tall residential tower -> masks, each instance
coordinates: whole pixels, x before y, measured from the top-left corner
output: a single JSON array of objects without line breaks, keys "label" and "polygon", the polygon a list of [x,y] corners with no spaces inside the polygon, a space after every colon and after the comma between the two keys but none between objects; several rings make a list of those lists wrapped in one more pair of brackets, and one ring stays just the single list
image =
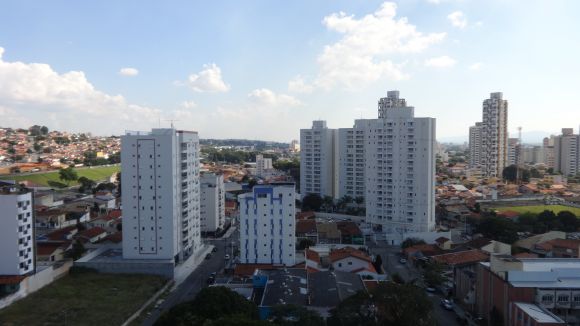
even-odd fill
[{"label": "tall residential tower", "polygon": [[502,92],[496,92],[491,94],[489,99],[484,100],[483,105],[482,133],[481,140],[481,153],[480,162],[482,170],[482,174],[487,177],[497,177],[501,178],[503,170],[507,165],[508,161],[508,133],[507,129],[508,119],[508,101],[504,100]]},{"label": "tall residential tower", "polygon": [[301,146],[300,157],[301,162],[300,177],[300,194],[303,197],[309,194],[317,194],[322,197],[327,196],[337,198],[338,194],[337,165],[337,130],[327,128],[326,121],[313,121],[312,128],[300,130],[300,142]]},{"label": "tall residential tower", "polygon": [[177,262],[182,261],[201,248],[200,227],[199,143],[198,133],[188,131],[179,131],[172,129],[154,129],[150,132],[127,132],[122,138],[122,146],[121,155],[122,165],[123,241],[123,257],[127,259],[171,259]]}]

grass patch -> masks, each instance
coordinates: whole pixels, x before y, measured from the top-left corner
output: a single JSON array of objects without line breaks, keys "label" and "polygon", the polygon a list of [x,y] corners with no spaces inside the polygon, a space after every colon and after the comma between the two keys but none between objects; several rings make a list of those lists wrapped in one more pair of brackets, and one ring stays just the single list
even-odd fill
[{"label": "grass patch", "polygon": [[[0,179],[7,179],[11,180],[22,181],[27,180],[40,185],[47,186],[51,186],[51,182],[54,186],[57,183],[63,183],[59,178],[59,174],[57,170],[56,172],[51,172],[27,175],[16,176],[6,177],[7,176],[0,177]],[[97,181],[108,179],[112,175],[120,171],[120,165],[115,166],[103,167],[82,168],[74,169],[77,173],[79,178],[84,176],[92,180]],[[77,182],[71,182],[70,185],[71,186],[77,185]]]},{"label": "grass patch", "polygon": [[553,211],[556,215],[561,211],[569,211],[578,217],[580,217],[580,208],[566,206],[560,205],[536,205],[534,206],[515,206],[507,207],[495,208],[498,212],[509,211],[515,211],[521,213],[527,213],[538,214],[545,210]]},{"label": "grass patch", "polygon": [[66,317],[66,325],[120,325],[130,316],[134,313],[157,291],[165,284],[166,280],[158,276],[144,275],[100,274],[91,272],[74,274],[69,275],[57,281],[0,311],[0,325],[10,326],[23,325],[64,325]]}]

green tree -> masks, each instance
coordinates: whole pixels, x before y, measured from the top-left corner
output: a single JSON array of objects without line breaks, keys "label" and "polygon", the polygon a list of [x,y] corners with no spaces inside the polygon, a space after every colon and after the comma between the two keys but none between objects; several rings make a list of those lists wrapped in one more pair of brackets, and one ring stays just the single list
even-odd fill
[{"label": "green tree", "polygon": [[[157,321],[155,325],[206,325],[205,321],[213,321],[230,316],[235,316],[241,319],[258,320],[258,307],[252,302],[247,300],[235,292],[225,287],[216,286],[202,289],[197,295],[194,300],[180,304],[172,308]],[[212,325],[221,325],[219,324],[209,324]]]},{"label": "green tree", "polygon": [[303,250],[310,247],[311,246],[315,245],[314,241],[313,241],[309,239],[301,239],[297,247],[297,250]]},{"label": "green tree", "polygon": [[560,211],[557,216],[557,217],[560,222],[561,226],[561,230],[565,232],[576,232],[578,229],[579,224],[578,219],[572,212],[568,211]]},{"label": "green tree", "polygon": [[71,166],[70,166],[66,168],[61,168],[59,171],[59,179],[65,182],[66,182],[67,186],[69,186],[71,181],[75,181],[78,179],[78,175],[75,169]]},{"label": "green tree", "polygon": [[482,219],[480,223],[476,228],[476,232],[480,233],[484,236],[494,240],[510,244],[514,243],[518,239],[517,234],[517,227],[515,223],[511,220],[506,218],[490,215]]},{"label": "green tree", "polygon": [[308,194],[303,198],[302,203],[302,210],[307,210],[320,211],[323,201],[320,195],[311,193],[312,194]]},{"label": "green tree", "polygon": [[82,176],[77,180],[80,185],[79,192],[84,193],[82,192],[92,191],[96,184],[95,181],[92,180],[86,177]]},{"label": "green tree", "polygon": [[49,131],[49,130],[46,126],[42,126],[40,129],[41,134],[43,135],[47,135]]},{"label": "green tree", "polygon": [[517,179],[518,175],[518,167],[515,165],[511,165],[509,166],[504,168],[502,173],[503,179],[510,182],[515,182]]},{"label": "green tree", "polygon": [[69,257],[73,259],[74,260],[76,260],[82,257],[82,256],[86,251],[86,250],[83,244],[78,240],[77,240],[73,243],[72,248],[69,253]]},{"label": "green tree", "polygon": [[387,325],[395,325],[399,326],[412,325],[420,326],[435,325],[435,322],[432,316],[432,305],[423,290],[411,284],[400,284],[392,282],[382,282],[375,289],[371,290],[369,294],[361,291],[345,300],[336,308],[331,311],[331,315],[328,321],[328,325],[346,326],[347,325],[366,325],[370,326]]},{"label": "green tree", "polygon": [[286,305],[277,305],[272,308],[272,312],[270,316],[270,319],[274,325],[287,326],[325,326],[324,319],[316,312],[309,310],[304,307],[291,304]]},{"label": "green tree", "polygon": [[325,195],[323,198],[323,205],[326,211],[326,212],[330,212],[333,210],[334,202],[333,198],[330,196]]},{"label": "green tree", "polygon": [[378,273],[382,273],[382,259],[381,255],[377,255],[375,258],[374,262],[372,263],[375,268],[375,269]]},{"label": "green tree", "polygon": [[422,244],[426,244],[424,240],[417,238],[406,238],[401,244],[401,248],[403,249],[417,245]]}]

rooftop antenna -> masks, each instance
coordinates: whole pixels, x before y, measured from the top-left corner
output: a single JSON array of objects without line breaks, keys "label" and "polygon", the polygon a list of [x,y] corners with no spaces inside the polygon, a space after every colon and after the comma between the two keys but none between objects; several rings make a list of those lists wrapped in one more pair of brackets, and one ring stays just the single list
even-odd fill
[{"label": "rooftop antenna", "polygon": [[173,130],[174,126],[174,122],[176,121],[180,121],[179,120],[173,119],[167,119],[169,120],[165,120],[163,121],[167,121],[171,122],[171,127]]}]

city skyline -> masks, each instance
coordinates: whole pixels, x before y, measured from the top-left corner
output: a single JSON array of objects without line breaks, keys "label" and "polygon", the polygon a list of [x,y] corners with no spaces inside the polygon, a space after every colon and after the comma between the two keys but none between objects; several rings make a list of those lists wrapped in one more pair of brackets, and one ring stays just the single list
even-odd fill
[{"label": "city skyline", "polygon": [[[509,132],[512,138],[520,125],[525,133],[535,131],[558,134],[561,128],[578,126],[574,108],[580,106],[580,97],[576,93],[579,47],[568,42],[579,25],[571,15],[580,5],[570,1],[526,3],[524,11],[518,3],[418,0],[394,3],[379,1],[360,3],[341,1],[330,3],[293,2],[280,9],[276,4],[257,1],[244,5],[227,3],[195,4],[180,2],[170,7],[159,4],[128,3],[68,4],[64,2],[3,4],[5,8],[0,15],[0,26],[5,32],[0,37],[0,115],[3,127],[27,127],[34,124],[46,125],[51,129],[107,135],[122,135],[125,130],[148,130],[157,126],[168,127],[172,119],[177,129],[197,130],[202,138],[238,138],[271,140],[288,142],[299,137],[298,130],[310,126],[311,120],[324,119],[332,129],[348,127],[353,118],[374,118],[377,101],[388,89],[398,89],[409,97],[418,115],[438,118],[438,139],[467,139],[469,126],[480,116],[481,100],[492,92],[503,92],[510,103]],[[263,126],[275,126],[276,133]],[[551,40],[548,47],[542,40]]]}]

